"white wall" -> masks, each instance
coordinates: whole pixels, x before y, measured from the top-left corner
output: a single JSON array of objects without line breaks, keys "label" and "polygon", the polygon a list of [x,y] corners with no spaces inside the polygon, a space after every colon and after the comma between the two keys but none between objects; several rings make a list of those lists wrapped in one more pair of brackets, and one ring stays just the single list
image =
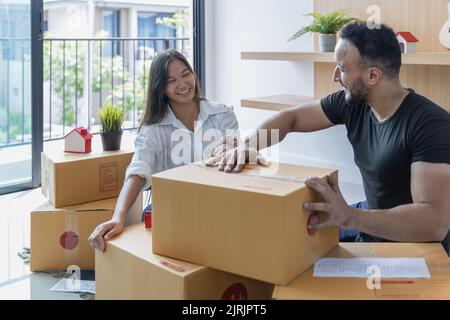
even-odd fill
[{"label": "white wall", "polygon": [[[240,60],[240,51],[277,50],[313,50],[313,38],[308,35],[291,42],[286,42],[301,26],[307,24],[310,20],[302,15],[313,11],[313,0],[207,0],[206,15],[207,42],[206,65],[206,95],[210,99],[233,105],[242,129],[254,128],[274,113],[270,111],[253,110],[240,107],[240,99],[245,98],[281,94],[313,95],[313,64],[305,62],[281,62]],[[346,137],[345,127],[336,127],[324,131],[308,134],[291,134],[280,144],[281,161],[339,168],[341,180],[361,185],[360,174],[353,160],[353,151]]]},{"label": "white wall", "polygon": [[87,7],[83,6],[69,6],[65,8],[59,8],[48,10],[48,28],[49,32],[50,32],[58,37],[73,38],[78,37],[82,38],[84,37],[88,37],[88,12]]}]

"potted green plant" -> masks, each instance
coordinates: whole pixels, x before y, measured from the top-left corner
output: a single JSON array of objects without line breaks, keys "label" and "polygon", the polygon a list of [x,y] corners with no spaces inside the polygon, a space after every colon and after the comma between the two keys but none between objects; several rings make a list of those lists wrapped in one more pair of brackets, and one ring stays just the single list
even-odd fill
[{"label": "potted green plant", "polygon": [[303,27],[288,40],[291,41],[305,34],[310,32],[315,33],[319,33],[320,51],[325,52],[333,52],[335,48],[337,39],[336,33],[345,25],[350,22],[358,20],[358,19],[352,17],[348,17],[349,9],[339,9],[332,12],[327,15],[322,15],[315,12],[307,14],[305,16],[310,16],[314,18],[310,25]]},{"label": "potted green plant", "polygon": [[123,132],[122,127],[124,120],[125,116],[125,112],[122,108],[114,107],[111,103],[107,103],[101,110],[99,114],[99,118],[101,125],[101,131],[100,133],[102,141],[103,149],[107,151],[119,150],[120,148],[122,135]]}]

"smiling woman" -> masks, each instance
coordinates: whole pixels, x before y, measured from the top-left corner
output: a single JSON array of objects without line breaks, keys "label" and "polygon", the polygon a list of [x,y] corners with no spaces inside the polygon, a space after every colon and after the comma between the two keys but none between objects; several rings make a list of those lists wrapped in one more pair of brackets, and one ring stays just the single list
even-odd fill
[{"label": "smiling woman", "polygon": [[[157,55],[154,59],[150,68],[149,80],[146,109],[136,139],[134,156],[126,172],[125,182],[119,197],[113,219],[98,226],[91,235],[89,239],[92,247],[101,251],[105,250],[105,242],[123,231],[125,218],[127,213],[141,191],[151,186],[151,176],[156,173],[170,169],[209,157],[214,151],[211,144],[222,147],[223,140],[219,137],[225,137],[229,134],[235,135],[238,128],[238,123],[235,115],[230,107],[219,103],[209,101],[202,96],[197,77],[187,59],[180,53],[175,50],[168,50]],[[221,135],[208,135],[213,131],[217,131]]]}]

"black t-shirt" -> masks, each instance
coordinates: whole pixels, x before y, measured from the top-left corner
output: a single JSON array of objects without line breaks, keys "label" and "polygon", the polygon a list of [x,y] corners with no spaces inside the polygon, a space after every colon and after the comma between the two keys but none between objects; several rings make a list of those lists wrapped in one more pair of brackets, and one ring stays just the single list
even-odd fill
[{"label": "black t-shirt", "polygon": [[330,121],[336,125],[342,124],[346,125],[348,138],[353,147],[355,161],[362,175],[365,194],[370,209],[389,209],[400,205],[412,203],[411,188],[411,164],[415,162],[444,163],[450,164],[450,114],[426,98],[417,94],[409,88],[410,92],[394,115],[382,122],[378,121],[369,105],[362,103],[346,103],[344,91],[339,91],[321,100],[322,109]]}]

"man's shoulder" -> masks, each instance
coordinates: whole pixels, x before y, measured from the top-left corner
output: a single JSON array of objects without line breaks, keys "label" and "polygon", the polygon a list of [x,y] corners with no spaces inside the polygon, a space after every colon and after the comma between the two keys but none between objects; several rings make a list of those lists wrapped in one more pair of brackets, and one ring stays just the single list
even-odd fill
[{"label": "man's shoulder", "polygon": [[432,101],[426,97],[417,93],[414,90],[410,89],[410,94],[406,102],[410,116],[415,118],[425,120],[436,117],[444,120],[450,121],[450,115],[447,110],[442,107],[436,103]]}]

